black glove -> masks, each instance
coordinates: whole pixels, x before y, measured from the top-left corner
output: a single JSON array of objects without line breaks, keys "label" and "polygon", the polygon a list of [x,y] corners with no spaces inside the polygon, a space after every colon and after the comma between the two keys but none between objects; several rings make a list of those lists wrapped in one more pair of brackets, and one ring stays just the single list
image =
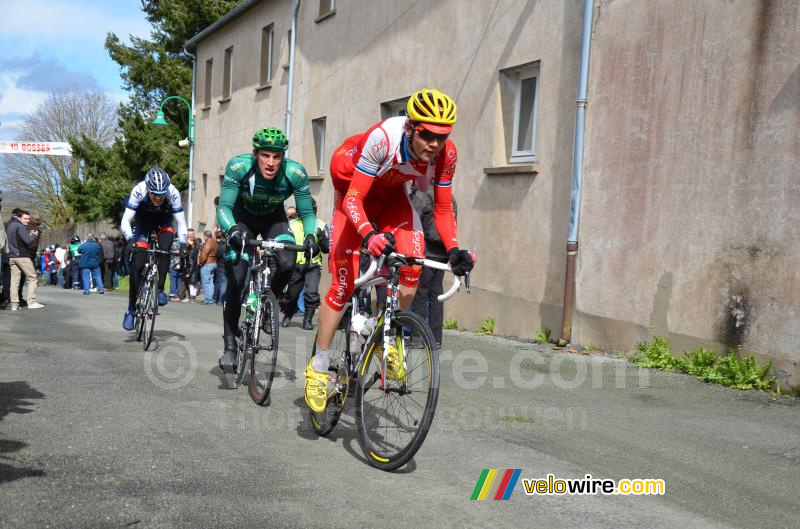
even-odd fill
[{"label": "black glove", "polygon": [[317,239],[319,247],[321,252],[327,254],[330,250],[330,242],[326,230],[318,229],[317,232]]},{"label": "black glove", "polygon": [[131,237],[131,238],[127,240],[129,254],[134,254],[137,250],[136,241],[134,237]]},{"label": "black glove", "polygon": [[227,240],[229,247],[233,249],[237,254],[242,252],[246,235],[245,231],[237,225],[234,225],[228,230],[227,235]]},{"label": "black glove", "polygon": [[456,247],[449,250],[449,264],[453,273],[458,276],[462,276],[471,271],[474,265],[473,258],[469,251],[460,249]]},{"label": "black glove", "polygon": [[306,262],[310,264],[313,257],[319,254],[319,247],[317,243],[316,238],[313,234],[308,234],[305,238],[304,242]]}]

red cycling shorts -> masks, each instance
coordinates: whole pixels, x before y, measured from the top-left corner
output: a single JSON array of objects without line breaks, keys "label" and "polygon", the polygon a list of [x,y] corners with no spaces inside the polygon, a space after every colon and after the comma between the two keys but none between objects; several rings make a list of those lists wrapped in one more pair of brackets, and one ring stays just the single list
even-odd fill
[{"label": "red cycling shorts", "polygon": [[[347,187],[342,191],[342,182],[337,182],[337,175],[331,170],[335,191],[329,266],[332,277],[332,281],[325,299],[329,306],[339,312],[354,293],[354,279],[359,276],[361,237],[347,215],[342,206],[342,198]],[[367,216],[379,232],[392,232],[396,238],[395,248],[397,252],[405,255],[423,258],[425,254],[425,245],[420,221],[406,194],[405,185],[385,189],[372,188],[364,201],[364,206]],[[401,267],[400,285],[414,287],[418,285],[421,272],[421,266]]]}]

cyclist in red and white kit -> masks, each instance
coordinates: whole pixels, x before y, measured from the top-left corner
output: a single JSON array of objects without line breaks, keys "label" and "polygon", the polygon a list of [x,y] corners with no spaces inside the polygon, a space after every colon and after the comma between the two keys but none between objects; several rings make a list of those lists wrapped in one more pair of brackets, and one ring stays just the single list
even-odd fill
[{"label": "cyclist in red and white kit", "polygon": [[[473,268],[473,260],[469,252],[458,247],[456,224],[452,204],[452,183],[457,161],[456,146],[448,137],[456,120],[456,105],[450,97],[435,89],[423,89],[411,95],[407,105],[407,115],[387,119],[375,125],[365,133],[350,137],[334,152],[330,166],[334,192],[334,208],[329,266],[332,276],[330,288],[321,307],[315,354],[306,369],[305,401],[314,412],[321,413],[327,404],[331,341],[342,315],[342,310],[354,291],[353,281],[359,274],[359,248],[364,247],[375,257],[393,251],[410,256],[424,257],[424,239],[419,219],[408,198],[408,186],[412,181],[417,189],[426,190],[429,185],[434,185],[434,222],[449,255],[449,263],[454,274],[463,275]],[[402,309],[406,310],[413,300],[421,272],[420,266],[401,268],[400,300]],[[385,375],[391,378],[399,378],[402,368],[402,360],[396,351],[389,350]]]}]

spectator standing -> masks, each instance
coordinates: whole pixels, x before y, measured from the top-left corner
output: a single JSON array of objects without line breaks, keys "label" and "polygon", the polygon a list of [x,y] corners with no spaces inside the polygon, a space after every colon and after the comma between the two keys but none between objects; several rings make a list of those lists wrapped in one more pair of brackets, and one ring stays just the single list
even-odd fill
[{"label": "spectator standing", "polygon": [[66,275],[65,277],[66,266],[67,252],[65,248],[57,244],[56,243],[56,248],[54,253],[55,257],[58,262],[58,268],[57,275],[58,273],[57,284],[61,286],[66,289]]},{"label": "spectator standing", "polygon": [[26,280],[28,308],[33,309],[45,307],[36,302],[37,278],[33,264],[32,257],[35,253],[31,249],[38,241],[39,234],[37,230],[28,231],[28,226],[31,221],[31,216],[27,211],[19,210],[18,215],[12,219],[7,228],[7,235],[9,247],[9,257],[11,273],[10,289],[11,311],[17,311],[20,307],[20,300],[19,289],[23,274]]},{"label": "spectator standing", "polygon": [[[6,295],[6,289],[4,289],[6,272],[8,248],[5,226],[0,217],[0,305],[2,305],[0,308],[4,308],[5,304],[4,296]],[[0,189],[0,212],[2,209],[2,192]]]},{"label": "spectator standing", "polygon": [[113,279],[115,263],[115,248],[114,243],[105,233],[101,233],[100,238],[100,242],[102,250],[101,271],[104,289],[113,290]]},{"label": "spectator standing", "polygon": [[[38,235],[33,241],[29,247],[32,254],[31,259],[38,274],[41,273],[41,275],[37,275],[37,285],[41,280],[43,275],[45,275],[45,271],[40,269],[40,264],[43,251],[40,253],[39,245],[41,234],[41,228],[42,220],[41,216],[35,215],[31,215],[31,219],[27,229],[29,233],[36,232]],[[21,282],[19,287],[20,307],[24,307],[27,306],[27,299],[22,298],[23,285]]]},{"label": "spectator standing", "polygon": [[178,297],[180,291],[181,277],[181,255],[180,242],[176,239],[174,239],[170,249],[170,264],[169,269],[170,287],[169,298],[172,300]]},{"label": "spectator standing", "polygon": [[45,257],[47,264],[47,268],[49,275],[49,282],[50,286],[57,286],[58,282],[58,278],[59,262],[56,256],[56,246],[52,244],[48,246],[48,247],[45,253]]},{"label": "spectator standing", "polygon": [[214,304],[214,277],[217,268],[216,241],[211,231],[207,230],[203,234],[204,240],[200,251],[198,263],[200,267],[200,272],[202,280],[205,304]]},{"label": "spectator standing", "polygon": [[216,253],[217,261],[217,268],[214,277],[214,293],[213,300],[219,305],[223,304],[227,287],[227,277],[224,264],[225,255],[228,249],[227,241],[221,229],[218,226],[215,230],[215,236],[217,247]]},{"label": "spectator standing", "polygon": [[82,242],[78,235],[73,235],[70,241],[69,249],[70,263],[70,274],[72,282],[72,289],[77,291],[80,287],[81,279],[80,274],[79,255],[80,257],[79,248]]},{"label": "spectator standing", "polygon": [[100,266],[102,259],[102,248],[99,242],[90,236],[78,249],[80,256],[80,267],[83,280],[83,295],[90,295],[91,278],[93,279],[99,294],[104,294],[103,282],[100,272]]},{"label": "spectator standing", "polygon": [[11,242],[8,238],[8,230],[11,224],[19,215],[22,210],[19,208],[13,208],[10,219],[4,224],[4,228],[6,231],[6,235],[8,251],[5,256],[3,266],[3,279],[2,298],[1,300],[3,310],[9,306],[11,297],[10,294],[11,290],[10,286],[11,282],[10,253]]},{"label": "spectator standing", "polygon": [[[437,345],[441,346],[443,331],[443,303],[436,298],[443,293],[444,271],[424,267],[421,274],[419,286],[411,306],[412,311],[420,315],[429,323]],[[443,263],[447,263],[449,259],[448,254],[436,228],[434,217],[434,199],[432,185],[426,191],[413,189],[410,195],[411,202],[420,218],[424,234],[426,258]],[[452,198],[453,216],[457,219],[457,206],[454,198]]]},{"label": "spectator standing", "polygon": [[[316,216],[317,212],[317,202],[312,198],[312,206],[316,219],[316,240],[321,253],[313,256],[309,262],[308,256],[301,252],[297,253],[295,267],[287,287],[286,293],[281,302],[281,307],[284,313],[284,317],[281,323],[282,327],[288,327],[292,317],[297,310],[297,303],[301,290],[303,291],[304,305],[303,329],[308,330],[313,329],[312,319],[316,310],[320,304],[320,298],[318,290],[321,276],[322,253],[329,253],[329,233],[328,226]],[[304,232],[302,220],[296,218],[289,221],[289,226],[295,236],[296,244],[302,245],[304,240]]]},{"label": "spectator standing", "polygon": [[122,267],[124,243],[124,239],[118,235],[114,240],[114,271],[112,279],[112,283],[113,289],[119,289],[119,278],[122,274]]},{"label": "spectator standing", "polygon": [[187,241],[185,251],[181,265],[182,270],[181,281],[182,302],[195,302],[197,293],[196,282],[197,265],[199,250],[196,239],[194,229],[187,229]]}]

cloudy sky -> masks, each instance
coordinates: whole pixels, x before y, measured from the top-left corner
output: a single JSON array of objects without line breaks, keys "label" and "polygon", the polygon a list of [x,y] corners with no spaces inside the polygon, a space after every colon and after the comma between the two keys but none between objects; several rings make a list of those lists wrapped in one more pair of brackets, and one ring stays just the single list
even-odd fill
[{"label": "cloudy sky", "polygon": [[113,32],[127,43],[129,35],[149,37],[150,26],[145,19],[138,0],[57,0],[53,1],[31,0],[24,2],[17,0],[0,0],[0,100],[0,140],[36,140],[32,138],[16,137],[15,126],[25,114],[31,112],[54,90],[75,88],[104,91],[114,100],[122,100],[127,96],[122,88],[118,65],[110,59],[104,47],[106,32]]}]

